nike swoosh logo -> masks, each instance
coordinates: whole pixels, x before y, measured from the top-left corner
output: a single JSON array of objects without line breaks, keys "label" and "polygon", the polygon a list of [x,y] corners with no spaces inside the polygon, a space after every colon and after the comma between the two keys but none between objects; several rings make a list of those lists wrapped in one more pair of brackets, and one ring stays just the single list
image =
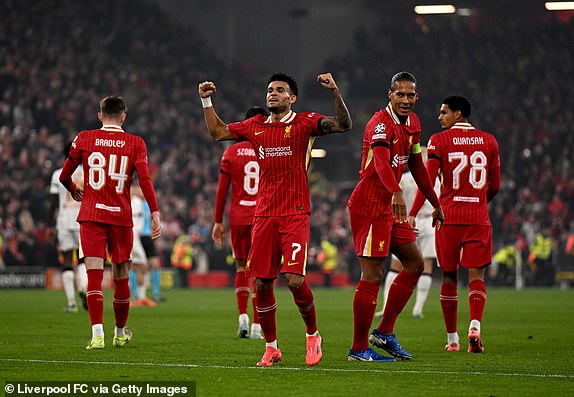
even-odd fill
[{"label": "nike swoosh logo", "polygon": [[393,139],[393,144],[396,144],[399,140],[397,137],[394,141]]},{"label": "nike swoosh logo", "polygon": [[381,339],[382,344],[386,345],[387,344],[387,340],[385,339]]},{"label": "nike swoosh logo", "polygon": [[263,133],[265,131],[257,131],[253,134],[255,135],[259,135]]},{"label": "nike swoosh logo", "polygon": [[300,262],[289,262],[288,261],[287,266],[291,266],[296,265]]}]

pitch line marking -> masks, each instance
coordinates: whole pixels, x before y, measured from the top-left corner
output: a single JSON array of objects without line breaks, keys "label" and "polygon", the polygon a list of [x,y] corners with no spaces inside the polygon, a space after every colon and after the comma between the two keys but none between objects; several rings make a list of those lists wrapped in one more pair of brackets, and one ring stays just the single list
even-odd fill
[{"label": "pitch line marking", "polygon": [[[505,373],[468,372],[452,371],[418,370],[399,370],[386,367],[385,369],[358,369],[336,368],[322,368],[318,367],[310,368],[306,368],[273,366],[272,370],[301,371],[345,372],[380,373],[430,374],[451,375],[468,375],[479,376],[488,375],[513,377],[552,378],[574,379],[574,375],[552,374]],[[99,365],[138,366],[161,367],[177,367],[209,369],[255,369],[260,371],[264,369],[254,366],[237,366],[215,365],[207,365],[176,363],[123,362],[92,361],[70,360],[19,359],[0,358],[0,361],[9,362],[36,363],[45,363]]]}]

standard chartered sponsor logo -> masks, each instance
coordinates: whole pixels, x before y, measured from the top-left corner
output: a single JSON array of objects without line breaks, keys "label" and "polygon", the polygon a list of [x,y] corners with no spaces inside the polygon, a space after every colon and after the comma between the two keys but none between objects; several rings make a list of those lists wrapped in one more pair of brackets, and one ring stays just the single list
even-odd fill
[{"label": "standard chartered sponsor logo", "polygon": [[392,167],[397,167],[401,164],[405,164],[408,163],[409,156],[408,155],[404,156],[401,156],[397,154],[396,153],[393,157],[392,163]]},{"label": "standard chartered sponsor logo", "polygon": [[259,150],[259,158],[262,159],[266,157],[277,157],[292,156],[292,150],[290,146],[281,146],[277,147],[272,147],[266,148],[260,147]]}]

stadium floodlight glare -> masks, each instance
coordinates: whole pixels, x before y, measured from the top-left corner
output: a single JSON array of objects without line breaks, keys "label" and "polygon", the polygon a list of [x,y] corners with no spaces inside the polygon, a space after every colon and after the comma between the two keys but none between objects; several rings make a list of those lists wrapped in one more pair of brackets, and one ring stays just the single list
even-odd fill
[{"label": "stadium floodlight glare", "polygon": [[414,7],[415,12],[420,15],[427,14],[451,14],[456,12],[456,7],[453,5],[419,5]]},{"label": "stadium floodlight glare", "polygon": [[574,2],[570,1],[572,2],[546,2],[545,4],[545,8],[550,11],[570,10],[574,10]]},{"label": "stadium floodlight glare", "polygon": [[326,157],[327,153],[325,149],[312,149],[311,152],[311,157],[314,158],[322,158]]}]

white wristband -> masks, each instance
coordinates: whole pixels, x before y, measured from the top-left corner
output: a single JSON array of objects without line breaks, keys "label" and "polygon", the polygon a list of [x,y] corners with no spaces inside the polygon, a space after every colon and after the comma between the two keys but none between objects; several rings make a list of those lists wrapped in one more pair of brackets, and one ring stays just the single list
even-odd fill
[{"label": "white wristband", "polygon": [[210,97],[201,97],[201,100],[203,108],[213,107],[212,102]]}]

